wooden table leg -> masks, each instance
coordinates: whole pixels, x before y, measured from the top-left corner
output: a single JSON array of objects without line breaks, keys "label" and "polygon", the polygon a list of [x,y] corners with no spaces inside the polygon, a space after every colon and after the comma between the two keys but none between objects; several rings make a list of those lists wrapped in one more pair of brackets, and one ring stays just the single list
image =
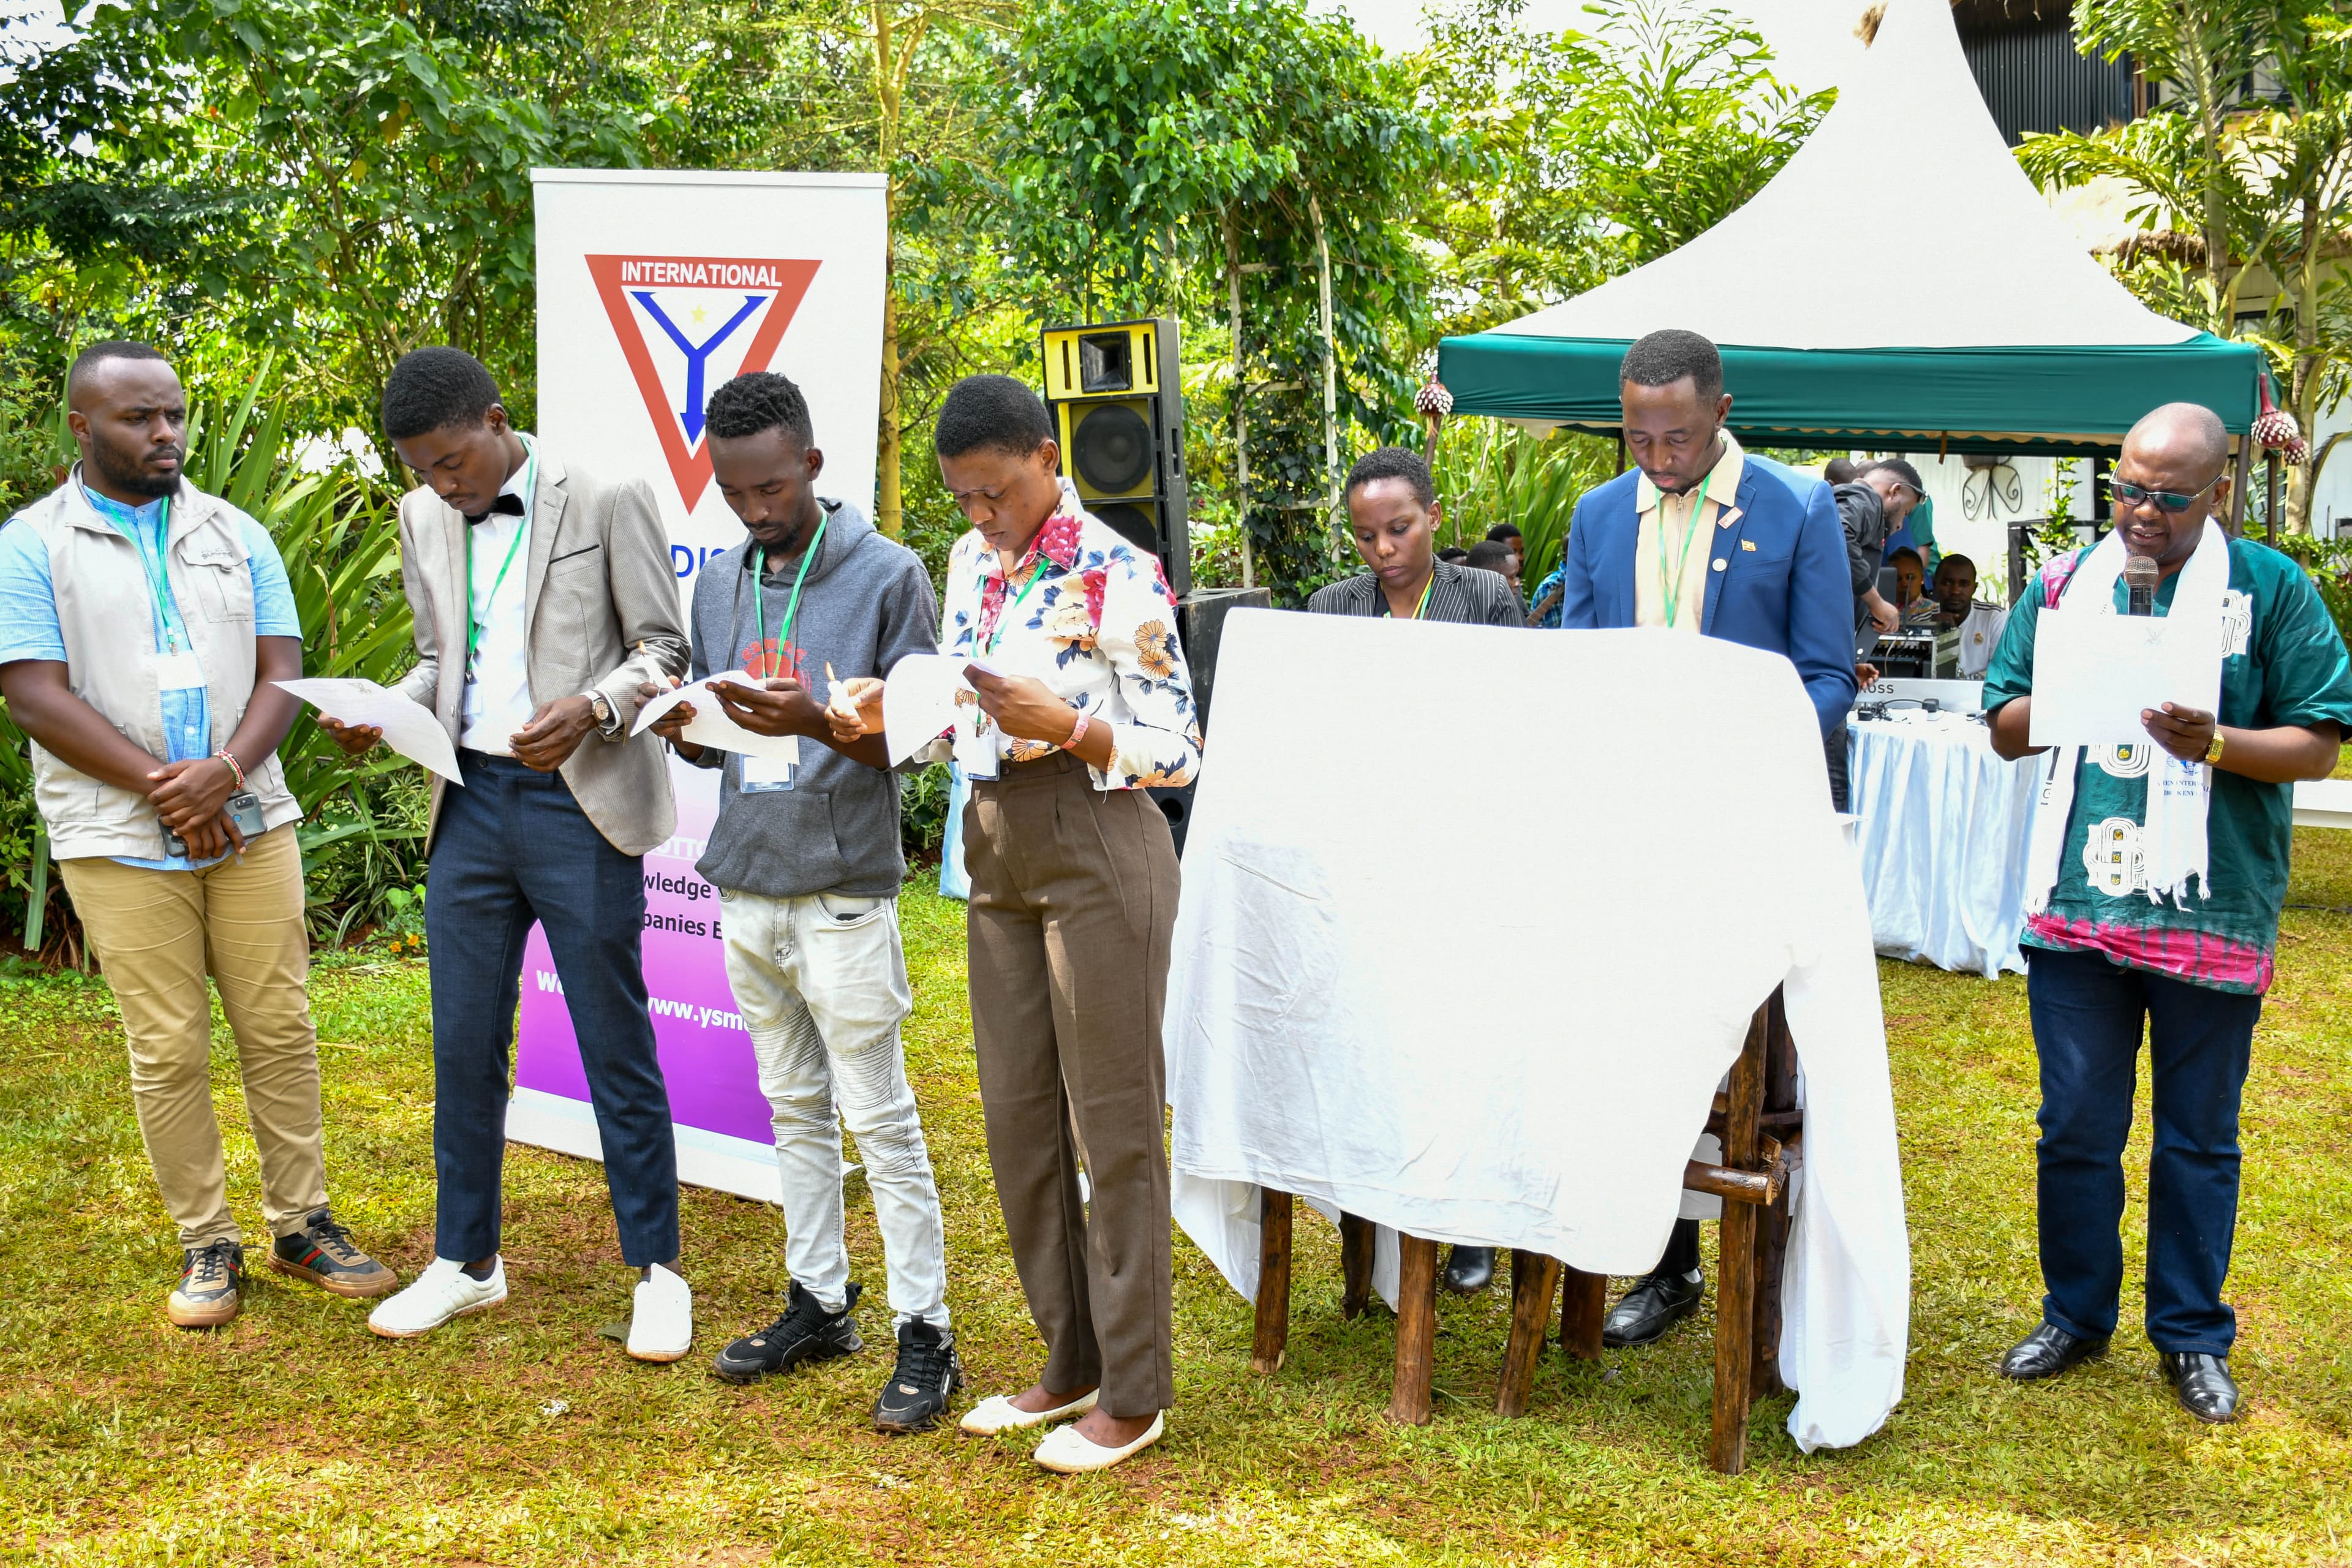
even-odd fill
[{"label": "wooden table leg", "polygon": [[1352,1320],[1365,1311],[1370,1300],[1376,1227],[1370,1220],[1343,1211],[1340,1219],[1342,1284],[1341,1312],[1344,1320]]},{"label": "wooden table leg", "polygon": [[[1778,1362],[1782,1322],[1781,1283],[1790,1225],[1790,1199],[1786,1192],[1759,1216],[1754,1341],[1755,1367],[1750,1387],[1754,1398],[1764,1399],[1784,1390]],[[1783,994],[1777,989],[1770,1002],[1769,1030],[1763,1079],[1763,1111],[1789,1113],[1797,1110],[1795,1082],[1796,1057],[1788,1031]],[[1784,1144],[1795,1144],[1801,1137],[1801,1131],[1780,1133]]]},{"label": "wooden table leg", "polygon": [[1400,1233],[1400,1284],[1393,1384],[1389,1413],[1391,1420],[1407,1425],[1425,1424],[1431,1417],[1438,1242]]},{"label": "wooden table leg", "polygon": [[1292,1231],[1295,1203],[1292,1194],[1261,1187],[1261,1256],[1251,1368],[1255,1373],[1269,1374],[1280,1369],[1286,1349],[1291,1292]]},{"label": "wooden table leg", "polygon": [[[1744,1468],[1747,1427],[1753,1386],[1759,1209],[1750,1203],[1727,1200],[1720,1220],[1710,1467],[1722,1474],[1738,1474]],[[1760,1148],[1760,1119],[1771,1008],[1769,1001],[1756,1011],[1743,1052],[1732,1070],[1727,1100],[1723,1164],[1739,1170],[1754,1169]]]},{"label": "wooden table leg", "polygon": [[1560,1333],[1561,1345],[1570,1356],[1586,1360],[1598,1360],[1601,1352],[1601,1331],[1606,1313],[1607,1276],[1570,1268],[1565,1270]]},{"label": "wooden table leg", "polygon": [[1497,1415],[1514,1418],[1524,1415],[1530,1399],[1535,1374],[1548,1335],[1552,1298],[1559,1284],[1563,1266],[1557,1258],[1517,1248],[1512,1253],[1512,1313],[1505,1359],[1496,1405]]}]

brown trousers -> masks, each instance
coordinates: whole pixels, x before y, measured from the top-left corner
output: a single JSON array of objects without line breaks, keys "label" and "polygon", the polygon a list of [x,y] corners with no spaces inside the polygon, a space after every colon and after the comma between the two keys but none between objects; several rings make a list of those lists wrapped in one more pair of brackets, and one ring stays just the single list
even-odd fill
[{"label": "brown trousers", "polygon": [[207,973],[216,984],[236,1046],[247,1117],[258,1155],[263,1215],[274,1235],[290,1234],[326,1204],[319,1063],[306,987],[309,952],[300,859],[294,827],[287,825],[251,839],[244,854],[194,872],[154,870],[91,857],[61,861],[62,878],[117,1000],[129,1047],[133,1102],[158,1186],[184,1248],[243,1237],[227,1203],[224,1155],[210,1079],[212,1025]]},{"label": "brown trousers", "polygon": [[[1164,1073],[1160,1026],[1178,890],[1178,868],[1169,827],[1157,805],[1142,790],[1096,791],[1083,764],[1059,753],[1036,763],[1006,765],[1002,782],[976,782],[964,820],[965,856],[971,884],[968,930],[971,1011],[991,1163],[1013,1253],[1034,1321],[1048,1349],[1042,1382],[1055,1391],[1098,1384],[1100,1409],[1121,1417],[1145,1416],[1173,1405],[1170,1180],[1164,1139]],[[1082,1162],[1090,1191],[1082,1203],[1077,1178]]]}]

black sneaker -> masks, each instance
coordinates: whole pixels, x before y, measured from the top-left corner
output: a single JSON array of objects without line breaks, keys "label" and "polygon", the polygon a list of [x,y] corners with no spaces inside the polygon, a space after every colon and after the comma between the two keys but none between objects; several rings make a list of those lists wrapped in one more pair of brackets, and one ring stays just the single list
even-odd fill
[{"label": "black sneaker", "polygon": [[711,1363],[714,1375],[739,1385],[807,1363],[834,1359],[860,1351],[864,1345],[852,1313],[863,1289],[856,1281],[846,1287],[845,1309],[837,1313],[828,1311],[795,1280],[790,1287],[787,1310],[757,1334],[730,1342]]},{"label": "black sneaker", "polygon": [[167,1317],[175,1326],[192,1329],[214,1328],[226,1324],[237,1315],[245,1263],[241,1244],[223,1238],[199,1249],[184,1250],[182,1279],[167,1299]]},{"label": "black sneaker", "polygon": [[300,1231],[276,1238],[266,1263],[275,1270],[312,1283],[339,1297],[364,1300],[387,1294],[399,1285],[394,1271],[362,1250],[324,1206],[310,1215]]},{"label": "black sneaker", "polygon": [[877,1397],[872,1416],[875,1428],[885,1433],[913,1434],[929,1429],[963,1382],[951,1332],[926,1321],[914,1321],[898,1330],[898,1361],[892,1375]]}]

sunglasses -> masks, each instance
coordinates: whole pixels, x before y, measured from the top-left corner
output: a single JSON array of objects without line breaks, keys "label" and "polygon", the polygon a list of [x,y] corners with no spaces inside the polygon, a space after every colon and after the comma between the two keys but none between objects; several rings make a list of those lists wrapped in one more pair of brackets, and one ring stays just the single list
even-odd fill
[{"label": "sunglasses", "polygon": [[2177,515],[2186,511],[2218,480],[2218,477],[2196,492],[2185,493],[2149,489],[2129,482],[2115,479],[2110,481],[2110,492],[2116,500],[2130,505],[2152,504],[2165,512]]}]

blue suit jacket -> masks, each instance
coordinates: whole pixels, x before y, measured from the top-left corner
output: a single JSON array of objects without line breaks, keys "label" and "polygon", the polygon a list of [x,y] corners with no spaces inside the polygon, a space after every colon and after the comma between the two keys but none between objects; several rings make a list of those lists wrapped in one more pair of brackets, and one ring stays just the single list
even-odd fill
[{"label": "blue suit jacket", "polygon": [[[1854,606],[1844,531],[1828,485],[1770,460],[1748,453],[1732,510],[1722,514],[1714,531],[1700,632],[1780,654],[1793,662],[1811,698],[1825,736],[1845,719],[1854,695]],[[1636,468],[1585,494],[1574,510],[1566,554],[1560,625],[1564,628],[1603,629],[1635,626]]]}]

